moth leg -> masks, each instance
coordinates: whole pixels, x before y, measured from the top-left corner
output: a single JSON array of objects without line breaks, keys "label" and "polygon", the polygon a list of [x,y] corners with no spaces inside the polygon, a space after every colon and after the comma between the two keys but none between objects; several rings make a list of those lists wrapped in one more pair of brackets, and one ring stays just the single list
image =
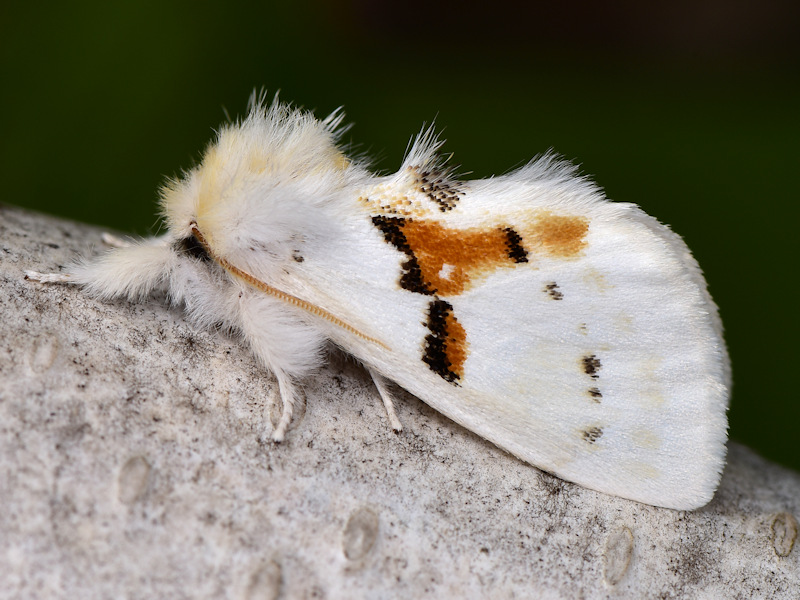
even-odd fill
[{"label": "moth leg", "polygon": [[387,386],[387,380],[376,371],[369,367],[366,367],[371,376],[374,383],[381,397],[385,407],[389,421],[393,430],[397,432],[402,431],[402,425],[396,413],[394,405],[394,398]]},{"label": "moth leg", "polygon": [[[128,248],[137,245],[137,243],[133,241],[124,239],[108,232],[103,232],[101,235],[102,242],[107,245],[113,248]],[[139,244],[151,246],[164,246],[168,245],[171,239],[168,234],[146,238],[140,241]]]},{"label": "moth leg", "polygon": [[276,443],[283,440],[292,419],[293,408],[298,394],[297,382],[309,374],[322,363],[322,349],[326,339],[320,330],[304,322],[292,307],[242,283],[240,290],[232,300],[234,304],[229,310],[233,316],[232,322],[261,365],[275,376],[282,403],[281,416],[271,436]]},{"label": "moth leg", "polygon": [[282,403],[282,411],[280,419],[272,435],[272,440],[277,443],[282,442],[292,419],[294,404],[296,396],[295,387],[291,377],[282,371],[275,371],[274,374],[278,382],[280,396]]},{"label": "moth leg", "polygon": [[123,248],[130,247],[132,243],[117,236],[104,231],[101,236],[102,241],[107,245],[113,248]]},{"label": "moth leg", "polygon": [[65,267],[66,273],[41,273],[34,271],[25,271],[26,279],[46,284],[61,283],[80,285],[91,295],[97,298],[108,300],[114,298],[125,297],[132,300],[140,300],[146,298],[155,290],[165,289],[169,285],[170,275],[175,270],[179,256],[159,238],[143,240],[127,247],[110,250],[92,259],[74,261]]},{"label": "moth leg", "polygon": [[25,279],[42,283],[74,283],[69,274],[57,273],[42,273],[30,270],[25,270]]},{"label": "moth leg", "polygon": [[142,239],[138,241],[128,241],[104,232],[102,236],[103,241],[114,248],[92,259],[76,260],[66,267],[69,272],[63,273],[42,273],[31,270],[24,271],[25,279],[45,284],[62,283],[81,285],[93,296],[108,299],[121,296],[125,296],[131,299],[139,299],[147,296],[155,289],[164,287],[175,265],[176,255],[169,247],[169,240],[167,235]]}]

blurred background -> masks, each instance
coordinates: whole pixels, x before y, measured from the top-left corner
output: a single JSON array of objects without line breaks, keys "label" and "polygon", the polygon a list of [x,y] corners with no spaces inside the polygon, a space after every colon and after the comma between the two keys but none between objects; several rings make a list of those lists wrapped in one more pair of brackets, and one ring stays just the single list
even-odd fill
[{"label": "blurred background", "polygon": [[143,235],[156,231],[157,190],[166,178],[192,166],[222,120],[242,115],[252,89],[266,88],[323,116],[342,104],[354,126],[346,138],[379,159],[375,167],[386,172],[398,168],[410,137],[434,118],[457,165],[472,178],[504,173],[550,148],[582,166],[615,200],[637,203],[684,237],[703,268],[726,325],[735,381],[730,417],[731,436],[776,461],[800,470],[800,332],[798,328],[798,177],[800,170],[800,4],[794,0],[703,0],[647,3],[630,0],[615,3],[496,0],[478,8],[462,2],[437,3],[353,0],[268,3],[145,0],[118,2],[76,0],[72,2],[4,3],[0,9],[0,119],[0,174],[3,192],[0,201]]}]

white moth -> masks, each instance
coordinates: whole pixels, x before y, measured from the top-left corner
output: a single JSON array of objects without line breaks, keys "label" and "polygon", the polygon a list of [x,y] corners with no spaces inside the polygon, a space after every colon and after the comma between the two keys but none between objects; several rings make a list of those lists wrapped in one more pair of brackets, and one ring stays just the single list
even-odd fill
[{"label": "white moth", "polygon": [[696,262],[679,236],[631,204],[613,203],[570,166],[547,155],[505,176],[469,181],[456,180],[436,155],[441,143],[429,132],[419,136],[396,175],[377,176],[337,147],[342,115],[338,111],[323,120],[276,102],[269,107],[256,100],[246,120],[224,126],[198,166],[164,188],[161,207],[169,229],[165,235],[111,250],[94,261],[75,264],[69,274],[26,273],[31,280],[79,284],[95,297],[141,299],[161,289],[199,326],[222,325],[238,333],[278,382],[284,412],[271,438],[282,441],[291,420],[297,382],[321,364],[323,347],[329,340],[364,363],[373,377],[394,429],[400,428],[386,380],[398,384],[450,418],[530,464],[588,488],[658,506],[693,510],[712,498],[724,466],[730,369],[718,314]]}]

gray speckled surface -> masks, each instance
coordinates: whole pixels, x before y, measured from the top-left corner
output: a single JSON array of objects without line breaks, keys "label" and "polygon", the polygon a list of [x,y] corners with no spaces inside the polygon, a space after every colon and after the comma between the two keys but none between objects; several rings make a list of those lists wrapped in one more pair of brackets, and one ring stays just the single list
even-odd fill
[{"label": "gray speckled surface", "polygon": [[800,506],[800,475],[770,464],[733,443],[720,490],[708,507],[689,513],[656,508],[589,491],[537,471],[442,417],[415,398],[400,391],[398,411],[405,430],[394,434],[367,373],[340,354],[332,352],[330,365],[305,383],[306,406],[299,409],[283,445],[258,442],[264,418],[278,418],[272,403],[275,384],[236,340],[194,328],[160,301],[99,303],[71,287],[43,285],[23,280],[23,270],[54,271],[76,255],[101,247],[99,229],[0,205],[0,598],[409,598],[413,597],[584,598],[698,597],[703,598],[795,598],[800,585],[800,544],[795,544]]}]

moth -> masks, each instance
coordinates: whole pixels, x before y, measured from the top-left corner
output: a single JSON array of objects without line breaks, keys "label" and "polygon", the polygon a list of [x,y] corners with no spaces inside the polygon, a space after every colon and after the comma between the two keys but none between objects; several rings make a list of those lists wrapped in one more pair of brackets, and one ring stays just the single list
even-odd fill
[{"label": "moth", "polygon": [[690,510],[708,503],[718,485],[725,458],[730,368],[718,313],[698,266],[680,237],[632,204],[611,202],[571,165],[547,154],[508,174],[481,180],[460,181],[438,153],[442,143],[430,129],[418,135],[398,172],[380,177],[340,148],[343,114],[338,110],[323,120],[285,104],[254,99],[246,119],[223,126],[198,165],[164,186],[160,200],[167,233],[128,244],[109,238],[116,247],[94,260],[75,263],[67,274],[26,273],[32,281],[77,283],[96,298],[141,300],[160,289],[199,327],[222,326],[236,333],[277,381],[282,407],[281,419],[270,435],[277,442],[285,439],[300,382],[322,363],[324,345],[331,342],[365,364],[385,405],[390,425],[400,431],[390,381],[414,394],[444,415],[535,467],[594,490],[653,505]]}]

